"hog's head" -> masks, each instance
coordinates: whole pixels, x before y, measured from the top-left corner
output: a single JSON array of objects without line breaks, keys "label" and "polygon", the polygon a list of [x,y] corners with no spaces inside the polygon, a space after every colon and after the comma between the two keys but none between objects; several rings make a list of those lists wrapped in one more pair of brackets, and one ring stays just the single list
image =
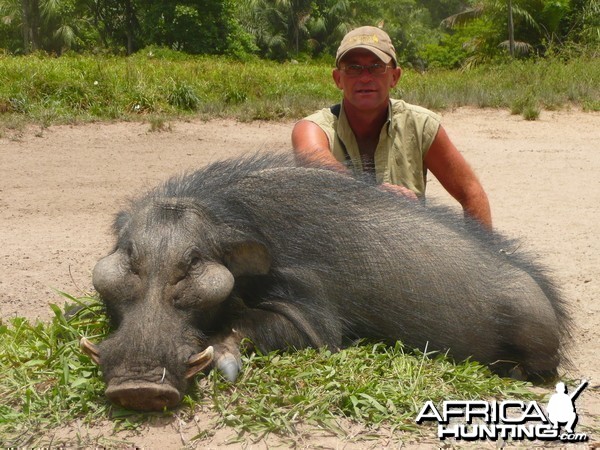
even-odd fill
[{"label": "hog's head", "polygon": [[101,368],[107,385],[106,394],[111,401],[129,409],[142,410],[160,410],[177,405],[186,391],[189,381],[194,375],[212,364],[213,354],[212,347],[207,347],[207,335],[219,331],[220,309],[233,290],[236,275],[268,273],[270,262],[268,255],[261,244],[231,238],[231,231],[191,200],[150,198],[128,211],[120,213],[115,222],[117,244],[113,252],[98,262],[93,270],[93,284],[105,304],[113,330],[112,334],[97,346],[85,339],[81,342],[82,347]]}]

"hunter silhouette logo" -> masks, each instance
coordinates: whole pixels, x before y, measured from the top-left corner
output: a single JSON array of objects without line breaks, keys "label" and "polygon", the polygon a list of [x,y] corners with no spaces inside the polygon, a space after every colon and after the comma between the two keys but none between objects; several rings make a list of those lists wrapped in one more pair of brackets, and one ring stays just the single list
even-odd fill
[{"label": "hunter silhouette logo", "polygon": [[[444,401],[439,409],[431,401],[427,401],[417,416],[416,423],[421,424],[427,421],[437,422],[439,440],[450,438],[467,441],[508,439],[515,440],[559,440],[565,442],[585,442],[589,437],[584,433],[575,433],[574,428],[578,419],[574,402],[589,382],[583,379],[581,383],[572,394],[568,394],[565,384],[561,382],[556,384],[556,392],[551,397],[546,408],[547,414],[536,401],[525,402],[516,400],[496,401],[470,400],[466,401],[460,400]],[[565,427],[561,433],[561,423]]]},{"label": "hunter silhouette logo", "polygon": [[578,419],[575,406],[575,400],[587,385],[589,381],[583,380],[574,393],[569,395],[566,387],[564,383],[560,382],[556,384],[556,392],[550,399],[547,407],[548,417],[552,423],[555,429],[558,429],[560,423],[566,423],[565,431],[570,434],[574,434],[574,428]]}]

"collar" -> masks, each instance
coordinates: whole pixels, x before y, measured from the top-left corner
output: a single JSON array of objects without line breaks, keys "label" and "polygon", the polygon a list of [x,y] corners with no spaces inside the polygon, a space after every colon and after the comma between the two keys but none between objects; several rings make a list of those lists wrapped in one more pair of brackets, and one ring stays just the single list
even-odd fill
[{"label": "collar", "polygon": [[[388,101],[388,115],[386,120],[383,126],[386,127],[386,131],[389,137],[391,137],[393,133],[393,119],[392,102],[390,98]],[[343,99],[340,105],[340,114],[338,118],[339,122],[343,122],[344,126],[351,130],[344,110],[344,104]]]},{"label": "collar", "polygon": [[390,138],[392,136],[393,124],[393,120],[392,105],[391,100],[388,100],[388,118],[387,118],[385,126],[387,126],[387,133]]}]

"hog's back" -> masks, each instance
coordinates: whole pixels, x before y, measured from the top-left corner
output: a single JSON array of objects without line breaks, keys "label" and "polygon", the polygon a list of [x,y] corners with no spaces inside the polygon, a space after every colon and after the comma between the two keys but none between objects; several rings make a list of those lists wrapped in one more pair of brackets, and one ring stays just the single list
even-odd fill
[{"label": "hog's back", "polygon": [[313,169],[289,168],[262,171],[246,178],[237,185],[234,202],[243,209],[273,253],[274,270],[284,277],[297,273],[313,284],[303,291],[313,292],[316,298],[303,298],[298,307],[338,317],[345,337],[368,337],[390,341],[401,340],[412,347],[451,348],[455,357],[464,358],[472,355],[483,362],[496,358],[500,347],[511,346],[515,336],[529,341],[532,351],[547,345],[557,345],[560,338],[560,306],[554,290],[537,267],[518,255],[509,255],[514,250],[508,242],[474,225],[465,224],[463,218],[439,208],[427,208],[418,202],[398,197],[344,176]]}]

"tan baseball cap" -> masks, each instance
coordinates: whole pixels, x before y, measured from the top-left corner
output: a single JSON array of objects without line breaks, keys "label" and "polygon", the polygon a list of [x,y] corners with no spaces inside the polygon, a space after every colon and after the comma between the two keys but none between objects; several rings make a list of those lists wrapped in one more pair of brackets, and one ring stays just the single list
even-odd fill
[{"label": "tan baseball cap", "polygon": [[379,28],[370,26],[364,26],[355,29],[346,34],[342,40],[336,54],[336,68],[345,54],[354,49],[360,48],[368,50],[372,52],[386,64],[393,60],[397,67],[397,62],[395,49],[388,34]]}]

